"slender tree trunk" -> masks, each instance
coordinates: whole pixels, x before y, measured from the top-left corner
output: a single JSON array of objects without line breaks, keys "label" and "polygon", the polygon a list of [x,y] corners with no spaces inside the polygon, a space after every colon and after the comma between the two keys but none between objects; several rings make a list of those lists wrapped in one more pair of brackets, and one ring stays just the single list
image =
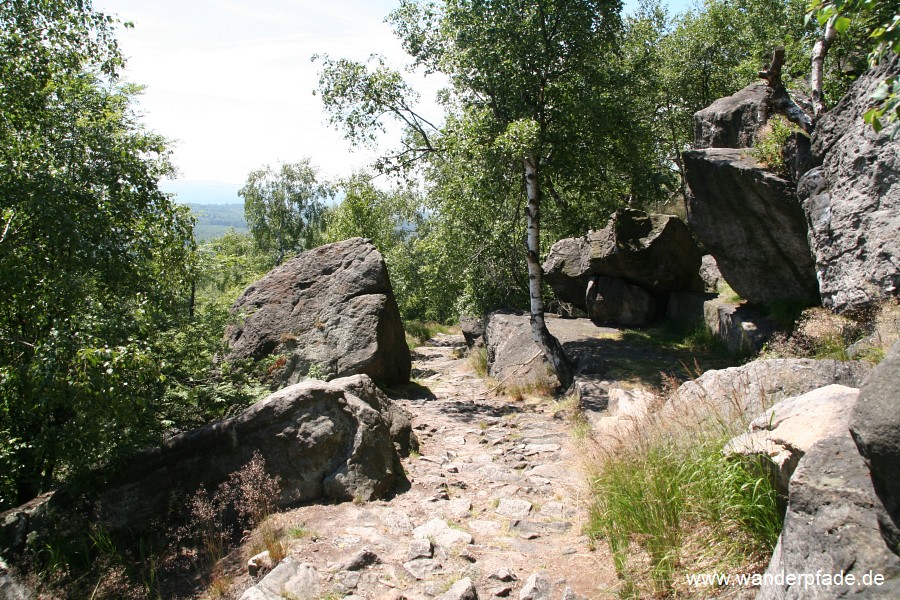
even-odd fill
[{"label": "slender tree trunk", "polygon": [[816,118],[826,109],[823,93],[823,81],[824,61],[830,47],[834,41],[837,35],[837,31],[834,25],[833,19],[828,19],[823,37],[817,40],[813,47],[811,59],[811,65],[810,86],[812,94],[813,112]]},{"label": "slender tree trunk", "polygon": [[547,329],[545,321],[541,287],[542,279],[542,271],[539,259],[540,255],[540,188],[537,159],[527,156],[523,160],[524,164],[527,196],[528,201],[526,210],[527,226],[527,248],[526,257],[528,269],[530,302],[530,318],[533,340],[541,349],[555,372],[563,388],[568,389],[573,382],[574,376],[572,365],[560,343]]}]

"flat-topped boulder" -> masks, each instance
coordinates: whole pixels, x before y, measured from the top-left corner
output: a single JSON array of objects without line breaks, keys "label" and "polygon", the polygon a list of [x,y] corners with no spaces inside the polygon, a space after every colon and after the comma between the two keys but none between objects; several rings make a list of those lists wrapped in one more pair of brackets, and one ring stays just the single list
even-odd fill
[{"label": "flat-topped boulder", "polygon": [[763,124],[760,120],[761,109],[767,104],[767,85],[763,82],[754,82],[732,95],[718,99],[709,106],[695,113],[693,117],[694,129],[694,144],[696,148],[745,148],[753,146],[757,132]]},{"label": "flat-topped boulder", "polygon": [[327,379],[364,373],[377,382],[388,386],[409,382],[411,360],[399,312],[383,257],[369,240],[354,238],[304,252],[277,267],[248,287],[236,301],[231,311],[234,322],[226,328],[225,339],[228,347],[227,360],[236,361],[272,359],[269,374],[276,387],[293,384],[310,375]]}]

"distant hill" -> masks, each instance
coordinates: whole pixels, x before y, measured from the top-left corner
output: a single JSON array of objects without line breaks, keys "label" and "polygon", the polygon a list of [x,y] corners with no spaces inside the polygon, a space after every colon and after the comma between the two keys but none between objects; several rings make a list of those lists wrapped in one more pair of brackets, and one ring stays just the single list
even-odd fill
[{"label": "distant hill", "polygon": [[191,204],[186,204],[197,219],[195,230],[195,238],[198,242],[218,237],[228,232],[231,227],[240,233],[247,233],[248,229],[244,216],[244,204]]}]

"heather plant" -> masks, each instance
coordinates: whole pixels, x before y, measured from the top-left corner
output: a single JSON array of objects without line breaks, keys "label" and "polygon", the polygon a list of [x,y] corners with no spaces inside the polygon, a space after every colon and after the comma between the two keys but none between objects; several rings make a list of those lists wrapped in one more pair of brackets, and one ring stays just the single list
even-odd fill
[{"label": "heather plant", "polygon": [[274,511],[280,490],[279,479],[268,475],[263,457],[256,451],[250,460],[239,470],[234,472],[211,493],[202,485],[189,500],[191,522],[182,534],[198,544],[195,564],[201,572],[209,576],[209,584],[214,590],[223,584],[223,576],[218,566],[237,533],[246,528],[251,529],[260,526],[263,540],[274,562],[284,557],[284,547],[276,530],[269,525],[269,518]]}]

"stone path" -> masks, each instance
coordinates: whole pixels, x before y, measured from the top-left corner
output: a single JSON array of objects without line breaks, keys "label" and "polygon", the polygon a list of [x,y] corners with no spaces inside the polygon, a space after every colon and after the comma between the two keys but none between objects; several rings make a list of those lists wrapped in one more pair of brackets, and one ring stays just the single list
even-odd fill
[{"label": "stone path", "polygon": [[496,598],[518,598],[522,600],[565,600],[615,596],[616,576],[604,544],[594,550],[581,531],[587,517],[585,479],[569,421],[558,405],[548,400],[514,402],[492,394],[463,357],[463,336],[441,335],[414,351],[413,375],[421,386],[412,398],[397,401],[414,415],[413,424],[421,445],[420,453],[403,460],[412,487],[389,500],[360,504],[319,505],[304,507],[277,516],[276,524],[287,532],[288,558],[261,580],[239,575],[232,585],[233,597],[248,600],[307,598],[429,599]]}]

